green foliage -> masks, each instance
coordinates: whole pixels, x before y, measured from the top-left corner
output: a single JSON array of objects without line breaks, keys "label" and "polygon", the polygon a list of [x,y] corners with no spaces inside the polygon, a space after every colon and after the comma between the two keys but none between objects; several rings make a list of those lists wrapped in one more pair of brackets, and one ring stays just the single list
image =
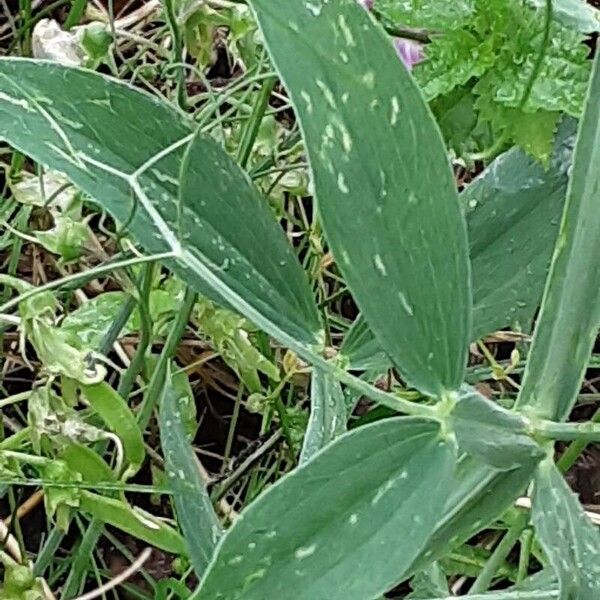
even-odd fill
[{"label": "green foliage", "polygon": [[[400,418],[387,420],[349,432],[261,496],[226,534],[196,596],[220,599],[253,599],[289,595],[299,600],[323,597],[334,599],[374,597],[389,588],[408,568],[430,534],[444,501],[455,461],[453,443],[440,438],[440,427],[431,421]],[[369,577],[356,577],[356,565],[369,561]]]},{"label": "green foliage", "polygon": [[[371,16],[353,0],[250,0],[249,6],[196,6],[196,2],[163,1],[168,42],[146,45],[169,63],[140,61],[131,78],[159,87],[177,107],[102,75],[37,60],[0,59],[0,138],[13,147],[4,160],[9,201],[0,207],[7,272],[1,275],[0,336],[10,331],[10,360],[32,368],[31,389],[0,398],[5,427],[0,438],[0,473],[6,481],[42,489],[49,527],[32,572],[10,531],[0,552],[6,597],[33,600],[46,593],[42,574],[68,598],[83,593],[91,569],[101,536],[129,548],[130,536],[178,558],[160,585],[144,572],[154,598],[364,600],[385,595],[435,600],[452,598],[449,584],[475,578],[468,595],[475,600],[596,598],[599,538],[554,462],[553,441],[576,440],[565,455],[569,460],[600,435],[597,423],[562,423],[575,404],[600,323],[598,248],[600,57],[596,61],[572,158],[573,118],[581,114],[589,69],[581,32],[595,29],[596,13],[572,0],[557,0],[545,10],[536,2],[467,0],[455,3],[378,0]],[[392,33],[428,39],[427,58],[410,76],[376,18]],[[510,361],[497,357],[481,338],[502,326],[529,332],[542,301],[528,358],[526,335],[510,346]],[[128,59],[107,29],[101,25],[87,50],[116,75]],[[216,91],[203,67],[223,68],[211,36],[230,34],[226,55],[243,74]],[[476,159],[489,159],[511,144],[522,146],[501,154],[458,195],[456,178]],[[25,242],[44,256],[25,277],[19,259]],[[58,551],[64,534],[78,538],[74,560],[66,562]],[[441,132],[455,151],[470,159],[453,171]],[[207,478],[197,460],[206,454],[219,464]],[[67,29],[79,22],[84,7],[78,0],[69,16]],[[350,295],[362,313],[349,332]],[[28,510],[4,484],[10,509]],[[485,370],[494,385],[469,388]],[[125,593],[150,598],[131,581]],[[18,19],[34,20],[24,2]],[[213,448],[213,434],[223,434],[222,447]],[[250,430],[260,443],[247,443]]]},{"label": "green foliage", "polygon": [[[546,43],[545,2],[536,2],[537,11],[519,0],[475,0],[458,3],[452,10],[435,2],[400,2],[381,0],[376,3],[386,21],[432,30],[431,42],[425,46],[426,60],[415,68],[414,73],[426,97],[435,101],[432,106],[438,115],[447,140],[461,155],[466,150],[483,149],[482,125],[487,124],[491,129],[492,139],[517,144],[536,157],[546,162],[552,146],[553,134],[561,114],[580,116],[583,107],[589,74],[589,63],[581,32],[594,30],[591,24],[582,30],[580,21],[562,18],[573,8],[565,8],[560,1],[548,30],[549,41]],[[469,123],[466,137],[456,135],[457,115],[448,119],[448,110],[456,105],[456,93],[459,89],[464,115],[457,122]],[[590,9],[586,22],[597,20],[596,12]],[[538,68],[541,53],[543,57]]]}]

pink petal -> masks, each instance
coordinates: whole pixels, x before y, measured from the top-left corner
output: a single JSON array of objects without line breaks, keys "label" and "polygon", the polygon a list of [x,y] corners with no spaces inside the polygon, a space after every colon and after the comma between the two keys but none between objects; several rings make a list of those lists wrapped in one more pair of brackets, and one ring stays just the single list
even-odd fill
[{"label": "pink petal", "polygon": [[393,42],[399,57],[405,65],[409,71],[412,70],[413,66],[419,63],[424,59],[424,55],[422,45],[415,41],[402,38],[394,38]]}]

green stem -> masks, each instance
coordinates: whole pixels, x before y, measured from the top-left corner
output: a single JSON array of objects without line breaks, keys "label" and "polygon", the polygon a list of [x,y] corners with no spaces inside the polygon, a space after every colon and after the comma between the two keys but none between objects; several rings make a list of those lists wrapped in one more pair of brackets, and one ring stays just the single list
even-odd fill
[{"label": "green stem", "polygon": [[145,266],[138,305],[141,321],[141,333],[139,343],[129,366],[123,375],[119,383],[117,390],[120,396],[127,401],[133,387],[136,378],[143,368],[147,350],[150,344],[152,336],[152,323],[149,310],[149,297],[152,285],[154,273],[154,264],[150,263]]},{"label": "green stem", "polygon": [[185,68],[182,63],[184,58],[184,46],[183,39],[175,11],[173,0],[163,0],[164,11],[165,17],[171,33],[172,41],[173,62],[180,65],[176,70],[176,89],[177,103],[181,109],[186,110],[187,105],[186,80]]},{"label": "green stem", "polygon": [[238,162],[242,169],[246,167],[256,140],[268,103],[276,81],[276,77],[271,77],[264,80],[257,96],[249,119],[244,130],[238,153]]},{"label": "green stem", "polygon": [[528,101],[534,86],[539,76],[548,47],[550,39],[550,33],[553,14],[553,0],[546,0],[543,37],[540,46],[539,51],[530,76],[525,87],[519,106],[520,109],[523,109]]},{"label": "green stem", "polygon": [[[590,441],[589,440],[580,438],[570,444],[557,463],[558,468],[564,473],[570,469],[588,445]],[[591,423],[600,423],[600,408],[592,415]]]},{"label": "green stem", "polygon": [[174,254],[172,251],[163,253],[111,262],[96,267],[80,273],[76,273],[50,282],[41,286],[32,288],[3,304],[0,308],[0,313],[3,313],[17,306],[23,301],[40,293],[58,288],[64,287],[69,284],[82,284],[95,278],[102,273],[112,272],[117,269],[135,265],[164,259],[173,258]]},{"label": "green stem", "polygon": [[66,19],[64,25],[64,29],[68,30],[75,26],[79,24],[82,18],[87,4],[87,0],[73,0],[72,6]]},{"label": "green stem", "polygon": [[510,527],[486,563],[476,580],[471,587],[469,591],[469,595],[482,593],[488,590],[499,568],[505,560],[528,523],[528,517],[526,513],[521,513],[514,525]]},{"label": "green stem", "polygon": [[148,425],[158,401],[164,382],[167,365],[174,355],[188,323],[189,317],[196,300],[196,293],[187,287],[182,305],[170,331],[153,373],[140,408],[137,418],[138,423],[143,432]]},{"label": "green stem", "polygon": [[96,547],[104,529],[104,523],[98,519],[93,519],[84,534],[74,556],[73,562],[63,589],[62,594],[62,598],[71,598],[77,596],[80,592],[87,575],[88,566],[93,552]]},{"label": "green stem", "polygon": [[534,424],[534,431],[540,435],[553,440],[570,441],[574,440],[585,444],[591,442],[595,442],[600,441],[600,425],[594,422],[578,423],[560,423],[548,421],[540,421]]}]

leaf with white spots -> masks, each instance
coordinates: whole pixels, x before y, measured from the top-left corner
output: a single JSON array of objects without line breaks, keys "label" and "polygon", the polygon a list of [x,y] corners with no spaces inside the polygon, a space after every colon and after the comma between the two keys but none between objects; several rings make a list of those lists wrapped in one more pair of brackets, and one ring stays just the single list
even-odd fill
[{"label": "leaf with white spots", "polygon": [[[471,339],[475,340],[505,326],[529,331],[541,299],[565,198],[575,135],[575,123],[566,119],[559,128],[554,152],[547,169],[520,149],[515,148],[501,155],[472,183],[461,193],[460,200],[466,212],[473,285],[473,318]],[[385,368],[391,364],[361,315],[345,337],[341,352],[350,362],[351,368],[360,370],[376,366]]]},{"label": "leaf with white spots", "polygon": [[532,513],[532,521],[540,543],[559,579],[561,600],[597,600],[600,596],[600,532],[594,527],[585,514],[577,498],[573,493],[550,457],[539,465],[535,480]]},{"label": "leaf with white spots", "polygon": [[315,193],[326,236],[348,285],[376,337],[410,384],[433,397],[458,388],[463,379],[470,331],[471,295],[466,230],[458,199],[454,180],[441,135],[417,87],[397,56],[387,36],[355,0],[291,0],[284,2],[250,0],[270,53],[292,99],[303,133],[312,170]]},{"label": "leaf with white spots", "polygon": [[311,386],[311,401],[309,422],[305,434],[300,460],[301,464],[307,461],[334,439],[346,431],[347,411],[343,391],[340,385],[333,376],[316,367],[312,373]]},{"label": "leaf with white spots", "polygon": [[[266,202],[252,186],[245,175],[214,141],[192,134],[192,124],[167,104],[129,86],[91,72],[40,61],[17,59],[0,59],[0,137],[37,161],[63,173],[122,224],[149,253],[173,252],[177,258],[166,262],[174,272],[196,290],[236,309],[284,343],[300,343],[307,346],[319,343],[321,324],[308,282],[285,235]],[[186,150],[192,140],[180,188],[180,173]],[[178,215],[180,193],[182,208],[180,220]]]},{"label": "leaf with white spots", "polygon": [[187,435],[182,415],[185,411],[185,403],[194,402],[193,398],[184,393],[185,386],[177,386],[177,378],[188,377],[184,374],[172,375],[169,368],[165,381],[160,401],[159,419],[161,446],[164,455],[166,472],[171,487],[179,525],[184,535],[191,562],[198,577],[202,577],[214,553],[215,548],[222,534],[222,529],[214,510],[199,469],[198,461]]},{"label": "leaf with white spots", "polygon": [[[375,597],[390,588],[409,566],[426,542],[445,502],[455,463],[455,449],[452,442],[443,440],[438,423],[412,418],[393,418],[362,427],[343,435],[321,452],[278,482],[246,509],[225,536],[195,598],[217,600],[264,600],[268,598],[292,598],[296,600],[363,600]],[[369,565],[367,577],[356,574],[365,564]]]}]

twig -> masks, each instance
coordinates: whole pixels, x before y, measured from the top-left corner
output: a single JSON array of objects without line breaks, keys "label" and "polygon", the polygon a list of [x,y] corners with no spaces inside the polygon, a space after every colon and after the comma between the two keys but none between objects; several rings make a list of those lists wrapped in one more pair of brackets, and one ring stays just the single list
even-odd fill
[{"label": "twig", "polygon": [[152,551],[151,548],[146,548],[134,562],[126,569],[121,573],[93,591],[88,592],[75,598],[74,600],[92,600],[101,596],[120,585],[138,571],[150,557]]}]

